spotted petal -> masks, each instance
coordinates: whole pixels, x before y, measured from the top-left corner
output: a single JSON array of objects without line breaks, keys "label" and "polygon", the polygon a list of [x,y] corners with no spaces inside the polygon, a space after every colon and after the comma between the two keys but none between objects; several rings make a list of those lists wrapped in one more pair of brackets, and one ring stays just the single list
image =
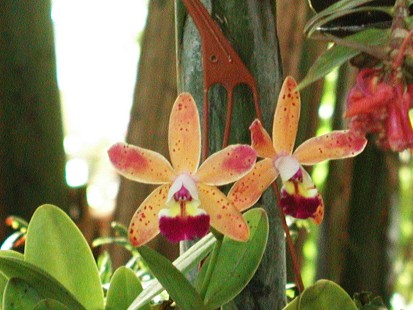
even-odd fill
[{"label": "spotted petal", "polygon": [[231,145],[223,149],[210,156],[200,167],[195,176],[198,182],[210,185],[219,186],[234,182],[244,176],[252,169],[256,159],[256,151],[247,145]]},{"label": "spotted petal", "polygon": [[132,218],[129,228],[129,237],[130,241],[134,246],[138,247],[148,242],[154,238],[159,232],[158,214],[161,209],[165,207],[167,196],[171,184],[167,184],[159,187],[154,190],[142,203],[137,210]]},{"label": "spotted petal", "polygon": [[257,119],[253,121],[253,122],[249,128],[251,135],[251,140],[252,146],[257,152],[258,156],[265,158],[273,158],[277,155],[273,145],[272,141],[268,133],[262,125],[260,121]]},{"label": "spotted petal", "polygon": [[300,113],[300,108],[301,104],[299,92],[295,90],[297,83],[292,77],[287,77],[283,84],[280,92],[274,117],[272,137],[275,149],[278,154],[282,153],[291,154],[294,146],[297,132]]},{"label": "spotted petal", "polygon": [[348,158],[356,156],[363,151],[367,143],[367,139],[363,137],[359,136],[348,130],[336,131],[320,136],[309,139],[299,146],[294,153],[295,158],[303,165],[312,165],[327,160]]},{"label": "spotted petal", "polygon": [[193,98],[189,93],[183,93],[179,95],[174,104],[171,112],[169,124],[169,133],[168,140],[170,156],[172,164],[178,174],[183,172],[190,173],[194,173],[198,167],[200,159],[201,145],[201,137],[199,116],[197,108]]},{"label": "spotted petal", "polygon": [[142,148],[124,143],[116,143],[109,149],[108,154],[111,161],[114,166],[120,174],[127,178],[137,182],[153,184],[158,184],[167,183],[174,179],[175,175],[173,170],[170,164],[165,157],[158,153]]},{"label": "spotted petal", "polygon": [[249,238],[249,228],[242,215],[235,207],[231,201],[216,187],[202,184],[198,184],[199,195],[201,202],[201,207],[210,215],[210,224],[218,231],[234,240],[241,241],[247,241]]},{"label": "spotted petal", "polygon": [[256,163],[252,171],[235,183],[228,193],[228,198],[233,202],[235,206],[238,210],[243,211],[254,205],[258,200],[262,194],[277,177],[278,175],[278,171],[273,164],[272,159],[266,158]]}]

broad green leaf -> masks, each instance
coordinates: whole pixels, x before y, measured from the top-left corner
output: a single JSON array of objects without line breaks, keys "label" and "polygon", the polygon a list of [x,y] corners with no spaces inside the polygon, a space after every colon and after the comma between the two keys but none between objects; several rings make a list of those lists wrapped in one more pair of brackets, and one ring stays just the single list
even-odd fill
[{"label": "broad green leaf", "polygon": [[70,309],[61,303],[55,300],[51,299],[44,299],[37,303],[36,306],[31,310],[70,310]]},{"label": "broad green leaf", "polygon": [[13,257],[10,253],[4,253],[12,251],[0,251],[0,271],[9,279],[14,277],[23,279],[31,286],[35,289],[45,298],[49,298],[57,300],[66,305],[71,309],[85,309],[77,300],[62,284],[49,274],[36,266],[25,261],[20,258]]},{"label": "broad green leaf", "polygon": [[299,310],[328,310],[333,308],[343,310],[358,310],[355,304],[349,295],[339,286],[335,283],[331,281],[327,280],[319,280],[313,285],[304,290],[300,296],[299,303]]},{"label": "broad green leaf", "polygon": [[[175,260],[173,264],[179,270],[184,274],[188,272],[198,265],[208,254],[212,249],[216,241],[213,235],[210,233],[195,244],[187,251]],[[150,300],[163,291],[163,288],[159,281],[155,279],[150,282],[150,283],[143,291],[134,301],[131,305],[129,309],[137,309],[148,303]]]},{"label": "broad green leaf", "polygon": [[[6,257],[12,257],[17,259],[24,260],[24,255],[16,251],[10,250],[1,250],[0,253],[1,256]],[[3,299],[3,294],[8,281],[8,279],[2,272],[1,274],[2,269],[0,264],[0,300],[1,302]]]},{"label": "broad green leaf", "polygon": [[138,247],[138,251],[152,273],[158,280],[166,290],[174,301],[175,301],[179,308],[191,310],[192,309],[197,309],[201,310],[205,308],[201,297],[192,285],[178,269],[166,258],[147,246]]},{"label": "broad green leaf", "polygon": [[24,309],[32,309],[43,297],[32,287],[28,283],[23,280],[19,278],[10,278],[5,288],[2,307],[3,310]]},{"label": "broad green leaf", "polygon": [[228,302],[238,295],[251,279],[257,270],[266,247],[269,229],[268,224],[268,218],[264,209],[256,208],[245,213],[244,216],[250,227],[250,239],[246,242],[238,242],[225,237],[220,248],[219,253],[214,265],[215,265],[205,295],[204,301],[208,309],[214,309]]},{"label": "broad green leaf", "polygon": [[234,300],[232,300],[226,304],[222,306],[220,310],[238,310],[238,308]]},{"label": "broad green leaf", "polygon": [[[302,89],[326,75],[336,67],[341,65],[361,52],[357,49],[335,44],[321,55],[310,68],[305,77],[297,86],[297,90]],[[379,45],[385,43],[388,38],[386,31],[375,29],[368,29],[348,37],[345,39],[346,41],[369,45]]]},{"label": "broad green leaf", "polygon": [[219,251],[220,246],[220,241],[217,241],[211,253],[202,263],[202,265],[198,273],[197,274],[194,285],[197,291],[200,293],[208,270],[209,261],[211,256],[214,251]]},{"label": "broad green leaf", "polygon": [[[0,256],[3,257],[16,258],[14,259],[24,260],[24,255],[19,252],[12,250],[1,250],[0,252]],[[1,272],[1,267],[0,270]]]},{"label": "broad green leaf", "polygon": [[299,310],[299,306],[300,296],[298,296],[295,298],[282,309],[284,310]]},{"label": "broad green leaf", "polygon": [[[133,301],[139,294],[142,290],[141,284],[134,272],[130,269],[122,266],[116,270],[112,278],[109,289],[107,295],[107,301],[105,309],[110,310],[126,310]],[[148,310],[150,309],[149,305],[142,308]]]},{"label": "broad green leaf", "polygon": [[80,231],[67,214],[57,207],[50,205],[43,205],[37,209],[29,223],[25,251],[25,261],[35,265],[46,271],[60,282],[70,291],[85,308],[90,309],[104,309],[104,298],[98,271],[93,255],[86,241]]}]

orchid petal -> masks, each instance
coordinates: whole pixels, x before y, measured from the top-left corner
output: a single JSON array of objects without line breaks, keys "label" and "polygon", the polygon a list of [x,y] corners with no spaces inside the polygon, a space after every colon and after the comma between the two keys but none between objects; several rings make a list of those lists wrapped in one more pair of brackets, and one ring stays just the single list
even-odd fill
[{"label": "orchid petal", "polygon": [[280,174],[282,181],[284,182],[288,180],[294,176],[300,169],[301,168],[300,164],[297,160],[297,159],[292,156],[280,156],[274,163],[275,166],[278,170]]},{"label": "orchid petal", "polygon": [[235,207],[231,201],[216,187],[202,184],[198,184],[198,188],[201,202],[201,207],[206,210],[210,217],[210,224],[218,231],[234,240],[241,241],[247,241],[249,238],[249,228],[242,215]]},{"label": "orchid petal", "polygon": [[109,158],[116,169],[120,174],[127,178],[141,183],[158,184],[167,183],[174,179],[175,175],[173,169],[167,159],[160,154],[153,151],[124,143],[115,143],[108,151]]},{"label": "orchid petal", "polygon": [[165,207],[167,196],[170,186],[170,184],[165,184],[155,189],[142,203],[137,210],[132,218],[129,228],[129,239],[133,246],[139,247],[139,246],[143,245],[153,239],[159,232],[159,228],[158,215],[161,209]]},{"label": "orchid petal", "polygon": [[169,133],[168,140],[170,156],[172,164],[177,174],[184,172],[189,173],[194,173],[199,165],[201,149],[201,136],[199,114],[193,98],[189,93],[182,93],[177,98],[173,106],[170,117],[169,126]]},{"label": "orchid petal", "polygon": [[298,83],[290,76],[285,79],[280,92],[274,117],[272,137],[275,149],[278,154],[284,153],[291,154],[294,146],[297,132],[300,113],[301,101],[299,92],[295,90]]},{"label": "orchid petal", "polygon": [[272,159],[266,158],[256,163],[252,171],[251,171],[245,176],[234,184],[230,190],[228,194],[228,198],[233,202],[235,206],[239,211],[243,211],[249,208],[255,204],[261,196],[262,194],[278,176],[278,170],[274,167]]},{"label": "orchid petal", "polygon": [[247,145],[231,145],[222,150],[217,152],[209,157],[200,167],[195,176],[197,181],[204,184],[218,186],[228,184],[236,181],[248,173],[253,167],[256,160],[256,151]]},{"label": "orchid petal", "polygon": [[356,156],[363,151],[367,143],[367,138],[360,136],[349,130],[344,130],[342,131],[336,131],[320,136],[309,139],[299,146],[294,153],[295,158],[303,165],[312,165],[327,160],[347,158]]},{"label": "orchid petal", "polygon": [[260,121],[257,119],[253,121],[253,122],[249,128],[251,135],[251,140],[252,146],[257,152],[258,156],[265,158],[273,158],[277,155],[273,145],[272,141],[268,133],[262,125]]}]

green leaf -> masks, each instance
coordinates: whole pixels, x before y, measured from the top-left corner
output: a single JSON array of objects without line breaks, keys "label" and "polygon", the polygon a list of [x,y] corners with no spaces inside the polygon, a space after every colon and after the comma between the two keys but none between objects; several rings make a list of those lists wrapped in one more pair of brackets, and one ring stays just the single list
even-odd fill
[{"label": "green leaf", "polygon": [[56,279],[73,294],[82,305],[88,309],[104,309],[104,298],[98,271],[93,255],[86,241],[78,228],[66,214],[60,209],[51,205],[43,205],[37,209],[29,223],[25,251],[25,261],[35,265],[47,272]]},{"label": "green leaf", "polygon": [[299,306],[300,296],[299,296],[295,298],[282,309],[284,310],[299,310]]},{"label": "green leaf", "polygon": [[14,277],[23,279],[31,286],[35,289],[45,298],[49,298],[57,300],[66,305],[72,309],[85,309],[77,300],[62,284],[49,274],[36,266],[25,261],[20,258],[12,257],[16,255],[10,255],[10,251],[0,251],[0,271],[9,279]]},{"label": "green leaf", "polygon": [[[22,260],[24,259],[24,257],[21,253],[11,250],[1,250],[0,253],[1,256],[7,257],[11,257]],[[0,272],[0,301],[4,300],[3,299],[3,294],[8,281],[8,278]],[[0,271],[2,271],[1,266],[0,264]]]},{"label": "green leaf", "polygon": [[[361,52],[357,49],[335,44],[320,56],[311,67],[304,78],[297,87],[297,90],[302,89],[321,78],[322,78],[334,69],[335,67],[340,66]],[[380,45],[387,41],[387,32],[382,30],[374,29],[368,29],[353,35],[346,38],[345,41],[368,45]]]},{"label": "green leaf", "polygon": [[326,310],[334,308],[334,309],[349,310],[358,310],[355,304],[349,295],[339,286],[335,283],[331,281],[327,280],[319,280],[313,285],[304,290],[300,296],[298,309],[303,310]]},{"label": "green leaf", "polygon": [[[116,270],[112,278],[109,290],[107,296],[107,301],[105,309],[109,310],[126,310],[133,301],[139,294],[142,290],[142,287],[140,281],[132,270],[123,266]],[[149,304],[141,309],[150,310]]]},{"label": "green leaf", "polygon": [[152,273],[167,291],[172,298],[180,308],[189,310],[194,309],[205,309],[202,298],[191,284],[179,270],[166,258],[147,246],[138,247],[138,251]]},{"label": "green leaf", "polygon": [[25,281],[19,278],[10,278],[5,288],[3,302],[3,310],[22,309],[32,309],[43,297],[32,287]]},{"label": "green leaf", "polygon": [[[12,250],[2,250],[0,251],[0,255],[1,257],[5,257],[14,258],[20,260],[24,260],[24,255],[19,252]],[[1,267],[0,269],[1,271]]]},{"label": "green leaf", "polygon": [[265,250],[268,237],[268,218],[264,209],[256,208],[245,213],[244,216],[250,227],[250,239],[246,242],[240,242],[234,241],[226,237],[224,237],[205,295],[204,301],[208,309],[214,309],[228,302],[238,295],[251,279],[255,273],[260,263]]},{"label": "green leaf", "polygon": [[51,299],[43,299],[32,309],[35,310],[49,310],[47,309],[56,310],[70,310],[70,309],[61,303],[55,300]]},{"label": "green leaf", "polygon": [[[213,235],[210,233],[195,244],[187,251],[175,260],[173,264],[175,265],[178,270],[185,274],[191,270],[201,262],[201,260],[205,258],[212,249],[216,241]],[[137,309],[148,303],[149,301],[157,295],[162,292],[163,288],[157,279],[150,282],[150,283],[144,290],[134,301],[130,307],[130,309]]]}]

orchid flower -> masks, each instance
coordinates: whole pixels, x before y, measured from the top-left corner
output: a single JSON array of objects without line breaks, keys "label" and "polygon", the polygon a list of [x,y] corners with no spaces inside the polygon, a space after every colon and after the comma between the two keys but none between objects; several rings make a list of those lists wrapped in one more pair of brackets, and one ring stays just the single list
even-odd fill
[{"label": "orchid flower", "polygon": [[214,154],[204,161],[199,168],[201,149],[201,135],[199,115],[195,102],[189,93],[181,93],[174,103],[170,117],[168,141],[171,163],[162,155],[153,151],[124,143],[118,143],[112,146],[108,152],[110,160],[119,173],[127,178],[141,183],[160,184],[142,203],[134,214],[129,227],[129,238],[134,246],[141,246],[155,237],[160,232],[172,243],[204,236],[209,230],[210,225],[223,234],[237,241],[246,241],[249,237],[249,228],[240,212],[228,198],[216,187],[237,181],[252,169],[256,160],[256,152],[248,145],[231,145]]},{"label": "orchid flower", "polygon": [[256,202],[267,187],[280,175],[283,183],[281,190],[280,204],[285,214],[301,219],[312,218],[317,224],[321,223],[324,213],[324,206],[322,198],[308,173],[303,169],[302,165],[312,165],[327,160],[352,157],[362,152],[367,142],[365,138],[359,136],[348,130],[336,131],[320,136],[312,138],[303,143],[293,152],[298,126],[301,105],[299,92],[295,90],[297,85],[293,77],[287,77],[283,83],[275,113],[273,123],[272,142],[269,135],[257,118],[250,127],[252,146],[263,160],[257,162],[253,170],[240,180],[235,183],[228,194],[229,199],[233,201],[240,211],[247,209]]}]

